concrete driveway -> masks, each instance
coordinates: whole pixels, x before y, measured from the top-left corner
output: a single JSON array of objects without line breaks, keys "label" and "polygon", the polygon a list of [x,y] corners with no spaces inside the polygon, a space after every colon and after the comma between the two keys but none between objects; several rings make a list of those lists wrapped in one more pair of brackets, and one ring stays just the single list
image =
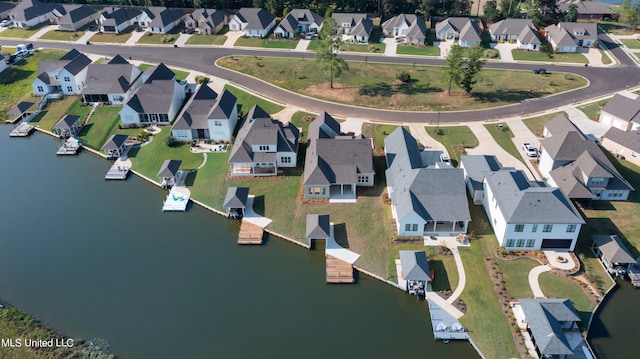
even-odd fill
[{"label": "concrete driveway", "polygon": [[409,128],[410,132],[415,139],[420,143],[427,149],[432,150],[438,150],[448,153],[447,149],[443,144],[437,141],[432,137],[428,134],[425,128],[425,124],[417,123],[409,123],[411,124],[406,124]]},{"label": "concrete driveway", "polygon": [[433,46],[436,46],[440,48],[440,58],[445,58],[447,57],[450,50],[450,49],[454,43],[453,41],[437,41],[433,43]]},{"label": "concrete driveway", "polygon": [[237,39],[243,36],[244,35],[244,31],[228,31],[225,35],[227,36],[227,40],[225,42],[222,46],[222,47],[233,48]]},{"label": "concrete driveway", "polygon": [[382,42],[386,45],[384,55],[387,56],[396,56],[397,44],[394,38],[384,38]]},{"label": "concrete driveway", "polygon": [[511,44],[507,42],[504,43],[497,43],[494,48],[498,50],[500,54],[501,60],[501,62],[515,62],[512,55],[512,50],[518,47],[517,46],[516,44]]}]

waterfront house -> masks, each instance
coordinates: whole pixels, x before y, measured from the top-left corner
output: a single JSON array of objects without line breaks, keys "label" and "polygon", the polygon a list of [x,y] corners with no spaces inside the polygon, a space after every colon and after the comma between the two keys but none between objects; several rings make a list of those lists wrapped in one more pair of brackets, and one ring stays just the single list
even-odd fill
[{"label": "waterfront house", "polygon": [[363,13],[333,13],[332,17],[335,21],[339,29],[339,33],[342,34],[345,41],[358,42],[362,43],[364,42],[368,42],[373,28],[373,22],[369,14]]},{"label": "waterfront house", "polygon": [[122,125],[126,127],[137,127],[143,125],[155,124],[160,125],[169,125],[176,116],[186,97],[185,91],[186,83],[176,81],[175,74],[162,63],[148,69],[141,75],[143,83],[135,92],[132,97],[128,100],[119,113]]},{"label": "waterfront house", "polygon": [[616,128],[623,131],[631,131],[640,129],[640,100],[638,95],[625,91],[622,93],[616,93],[607,103],[602,109],[600,114],[599,121],[607,126]]},{"label": "waterfront house", "polygon": [[399,278],[400,281],[404,280],[406,291],[410,294],[421,297],[425,295],[427,289],[427,285],[431,284],[433,276],[432,272],[429,268],[427,257],[425,251],[405,250],[400,250],[399,253],[402,272],[402,278]]},{"label": "waterfront house", "polygon": [[241,8],[229,21],[229,31],[244,31],[246,37],[261,37],[263,38],[267,36],[276,23],[276,16],[262,8]]},{"label": "waterfront house", "polygon": [[602,146],[619,157],[624,158],[635,165],[640,166],[640,130],[635,130],[627,132],[626,131],[622,131],[616,128],[610,128],[604,135],[602,141]]},{"label": "waterfront house", "polygon": [[249,187],[229,187],[227,190],[224,202],[223,203],[223,207],[226,211],[228,217],[233,218],[243,218],[247,203],[247,199],[249,194]]},{"label": "waterfront house", "polygon": [[74,136],[80,131],[83,126],[83,120],[81,116],[73,115],[66,115],[52,127],[52,132],[62,138],[65,138]]},{"label": "waterfront house", "polygon": [[156,34],[166,34],[181,23],[185,19],[185,14],[182,10],[156,6],[152,6],[143,10],[138,20],[139,27],[147,28],[149,32]]},{"label": "waterfront house", "polygon": [[565,13],[568,12],[571,4],[576,4],[578,16],[577,19],[582,20],[594,20],[592,21],[611,19],[617,14],[605,3],[597,1],[564,0],[560,0],[558,3],[558,10]]},{"label": "waterfront house", "polygon": [[600,259],[604,266],[611,275],[623,276],[628,272],[629,267],[636,264],[636,260],[631,255],[628,250],[617,235],[592,235],[593,243],[591,248],[594,253]]},{"label": "waterfront house", "polygon": [[37,75],[32,84],[34,95],[39,96],[43,96],[51,92],[59,90],[65,95],[80,95],[85,86],[85,82],[88,68],[92,61],[85,55],[74,49],[68,52],[57,60],[43,60],[38,63],[38,68]]},{"label": "waterfront house", "polygon": [[533,50],[539,50],[540,48],[541,42],[534,27],[531,19],[518,19],[510,18],[502,20],[490,25],[490,35],[492,41],[505,42],[515,42],[518,49]]},{"label": "waterfront house", "polygon": [[578,325],[580,320],[570,300],[565,298],[563,299],[539,299],[522,298],[518,299],[526,327],[526,329],[530,336],[536,352],[540,358],[567,358],[575,352],[580,355],[584,355],[581,348],[583,341]]},{"label": "waterfront house", "polygon": [[220,32],[229,21],[229,14],[225,12],[212,9],[201,9],[203,8],[195,10],[185,18],[185,26],[187,29],[196,30],[202,35],[211,35]]},{"label": "waterfront house", "polygon": [[340,135],[340,124],[327,113],[323,112],[309,125],[309,143],[306,153],[303,184],[306,198],[328,198],[332,201],[356,201],[356,187],[372,187],[374,183],[375,170],[373,162],[372,140],[361,136],[352,136]]},{"label": "waterfront house", "polygon": [[310,241],[310,243],[312,239],[329,239],[331,236],[330,232],[331,232],[330,216],[327,214],[307,214],[306,223],[306,239]]},{"label": "waterfront house", "polygon": [[206,140],[223,141],[230,141],[237,123],[238,116],[237,109],[237,98],[230,92],[226,89],[219,95],[206,84],[202,84],[197,87],[193,96],[189,99],[182,112],[171,128],[172,133],[175,138],[180,141]]},{"label": "waterfront house", "polygon": [[88,24],[95,21],[98,17],[100,13],[98,12],[92,7],[88,5],[68,4],[63,4],[62,7],[55,8],[52,12],[51,23],[58,25],[58,30],[63,31],[76,31]]},{"label": "waterfront house", "polygon": [[483,206],[495,233],[499,244],[506,249],[516,249],[535,250],[548,249],[573,251],[581,228],[585,222],[570,200],[560,188],[546,186],[542,183],[530,182],[522,170],[506,169],[485,173]]},{"label": "waterfront house", "polygon": [[458,41],[459,46],[464,47],[475,47],[480,45],[481,39],[481,31],[477,22],[475,19],[464,17],[450,17],[437,23],[435,27],[436,39],[443,41]]},{"label": "waterfront house", "polygon": [[19,103],[6,113],[10,116],[8,122],[14,123],[24,120],[22,119],[27,119],[32,116],[35,112],[34,107],[34,103],[24,101]]},{"label": "waterfront house", "polygon": [[466,233],[468,224],[471,219],[467,200],[463,170],[454,168],[441,162],[428,161],[429,154],[422,155],[416,140],[404,127],[400,126],[384,139],[387,168],[386,173],[388,194],[392,202],[391,206],[393,218],[397,226],[397,235],[402,236],[455,236]]},{"label": "waterfront house", "polygon": [[86,86],[82,92],[84,103],[99,104],[121,105],[128,101],[137,88],[142,85],[142,72],[138,67],[131,64],[119,55],[117,55],[106,63],[98,64],[89,64],[86,79]]},{"label": "waterfront house", "polygon": [[619,172],[596,143],[590,140],[565,116],[561,114],[545,124],[544,131],[545,138],[540,140],[541,148],[539,166],[539,170],[552,186],[560,187],[569,198],[585,202],[592,200],[626,200],[633,188]]},{"label": "waterfront house", "polygon": [[109,159],[116,159],[120,157],[126,153],[127,147],[126,143],[129,137],[128,135],[120,134],[113,134],[106,142],[101,148],[105,153],[106,157]]},{"label": "waterfront house", "polygon": [[4,1],[0,1],[0,20],[10,19],[9,18],[9,14],[14,7],[15,9],[16,3]]},{"label": "waterfront house", "polygon": [[161,188],[170,188],[177,184],[178,178],[183,169],[181,169],[182,161],[180,160],[165,160],[156,176],[161,180]]},{"label": "waterfront house", "polygon": [[317,33],[321,30],[323,22],[323,18],[313,11],[308,9],[292,9],[276,27],[274,31],[274,36],[277,38],[294,38],[298,34],[303,34],[309,32]]},{"label": "waterfront house", "polygon": [[297,163],[299,132],[297,128],[290,123],[285,126],[280,121],[273,119],[259,106],[254,105],[247,115],[246,120],[238,132],[229,160],[230,176],[273,176],[278,174],[280,168],[291,168],[296,167]]},{"label": "waterfront house", "polygon": [[586,47],[593,46],[597,41],[597,24],[581,22],[580,23],[560,22],[560,23],[546,27],[545,29],[548,41],[552,45],[555,52],[567,53],[577,52],[578,47]]},{"label": "waterfront house", "polygon": [[465,180],[468,192],[474,204],[481,205],[484,198],[484,179],[486,173],[499,170],[501,166],[496,156],[490,155],[462,155],[460,158],[460,168],[464,170]]},{"label": "waterfront house", "polygon": [[126,7],[106,7],[95,21],[99,26],[100,32],[109,33],[121,33],[128,28],[136,24],[142,12],[139,9]]},{"label": "waterfront house", "polygon": [[402,37],[402,42],[406,44],[411,44],[424,45],[428,31],[423,17],[415,14],[400,14],[386,21],[382,25],[383,35],[395,37]]},{"label": "waterfront house", "polygon": [[51,18],[54,10],[58,10],[59,13],[65,13],[62,4],[50,3],[44,3],[37,0],[23,0],[9,11],[9,18],[13,23],[14,26],[25,29],[29,29],[38,26],[38,25],[47,21]]}]

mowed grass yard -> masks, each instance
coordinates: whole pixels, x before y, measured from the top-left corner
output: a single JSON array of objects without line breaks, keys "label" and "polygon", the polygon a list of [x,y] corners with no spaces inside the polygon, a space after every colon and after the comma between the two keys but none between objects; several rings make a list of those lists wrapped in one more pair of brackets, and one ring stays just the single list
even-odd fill
[{"label": "mowed grass yard", "polygon": [[293,114],[291,118],[290,122],[301,130],[301,137],[300,141],[303,143],[307,143],[308,133],[308,128],[311,122],[315,119],[317,115],[310,113],[300,111]]},{"label": "mowed grass yard", "polygon": [[62,41],[76,41],[80,39],[84,35],[84,31],[63,31],[53,30],[44,34],[40,39],[55,40]]},{"label": "mowed grass yard", "polygon": [[460,161],[460,155],[464,153],[464,148],[472,148],[478,146],[478,140],[468,126],[452,126],[440,127],[441,134],[437,133],[437,126],[426,126],[425,129],[431,137],[432,137],[437,141],[442,143],[447,149],[453,166],[457,167]]},{"label": "mowed grass yard", "polygon": [[51,131],[58,121],[59,121],[67,114],[80,116],[83,122],[90,111],[90,107],[84,106],[79,96],[66,96],[61,99],[62,100],[49,102],[43,111],[42,111],[29,121],[33,126],[36,126],[48,131]]},{"label": "mowed grass yard", "polygon": [[[349,69],[339,77],[334,79],[334,89],[329,89],[328,73],[319,69],[321,65],[314,59],[279,59],[263,57],[244,57],[234,56],[220,59],[218,65],[248,74],[289,90],[326,100],[350,104],[357,103],[363,106],[378,108],[419,111],[477,109],[504,105],[519,102],[525,99],[541,97],[583,86],[587,83],[582,77],[557,73],[544,76],[535,75],[528,71],[513,71],[483,70],[471,96],[464,95],[461,89],[454,88],[451,96],[446,94],[447,82],[441,67],[349,62]],[[408,83],[398,83],[396,76],[402,71],[410,72],[412,80]]]},{"label": "mowed grass yard", "polygon": [[533,51],[521,50],[513,49],[512,54],[514,60],[519,61],[528,61],[551,62],[557,62],[580,63],[588,63],[587,59],[584,55],[577,53],[560,53],[552,54],[550,58],[546,53],[539,51]]},{"label": "mowed grass yard", "polygon": [[223,45],[227,39],[227,35],[194,35],[187,40],[186,44],[191,45]]},{"label": "mowed grass yard", "polygon": [[117,34],[113,33],[97,33],[90,38],[89,42],[104,43],[116,43],[121,44],[127,42],[132,35],[132,33],[125,30],[125,32]]},{"label": "mowed grass yard", "polygon": [[104,144],[108,139],[112,135],[118,130],[118,126],[120,122],[119,112],[121,107],[104,106],[95,110],[88,123],[87,123],[76,137],[80,140],[83,145],[99,151]]},{"label": "mowed grass yard", "polygon": [[630,49],[635,50],[636,50],[640,49],[640,40],[636,39],[620,39],[620,40],[624,45]]},{"label": "mowed grass yard", "polygon": [[532,133],[538,137],[543,138],[544,126],[545,124],[558,115],[563,114],[567,117],[567,112],[561,111],[563,112],[558,112],[540,116],[530,118],[523,120],[523,123],[529,128]]},{"label": "mowed grass yard", "polygon": [[253,38],[241,37],[236,40],[235,46],[257,47],[268,48],[293,49],[296,47],[299,40],[295,39],[273,39],[265,38],[267,39],[259,38]]},{"label": "mowed grass yard", "polygon": [[259,106],[269,114],[273,114],[279,112],[284,109],[284,107],[275,103],[253,95],[234,86],[226,84],[224,88],[233,94],[237,98],[238,108],[238,114],[246,115],[249,110],[255,105]]},{"label": "mowed grass yard", "polygon": [[396,49],[396,54],[403,55],[431,56],[440,56],[440,48],[433,46],[420,46],[402,45],[398,45]]},{"label": "mowed grass yard", "polygon": [[597,121],[599,120],[600,114],[603,107],[608,103],[609,99],[605,100],[603,100],[596,103],[591,104],[578,107],[584,114],[592,120]]},{"label": "mowed grass yard", "polygon": [[511,138],[515,137],[513,133],[506,123],[499,123],[495,124],[493,123],[491,124],[486,124],[484,125],[490,133],[496,142],[506,151],[514,157],[522,162],[526,164],[521,152],[515,145]]}]

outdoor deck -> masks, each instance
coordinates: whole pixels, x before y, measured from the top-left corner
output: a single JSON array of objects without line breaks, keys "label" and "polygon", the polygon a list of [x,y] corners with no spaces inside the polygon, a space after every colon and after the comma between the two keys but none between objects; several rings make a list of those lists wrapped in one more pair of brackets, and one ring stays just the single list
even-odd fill
[{"label": "outdoor deck", "polygon": [[34,127],[25,122],[21,122],[13,128],[10,132],[10,137],[25,137],[30,136],[34,129]]},{"label": "outdoor deck", "polygon": [[238,244],[262,244],[264,232],[263,228],[248,221],[243,219],[241,223],[240,229],[238,237]]},{"label": "outdoor deck", "polygon": [[355,281],[353,273],[353,265],[345,261],[339,259],[330,255],[326,255],[326,283],[354,283]]},{"label": "outdoor deck", "polygon": [[126,179],[130,169],[126,166],[123,166],[120,162],[116,161],[109,170],[105,176],[105,180],[124,180]]},{"label": "outdoor deck", "polygon": [[165,201],[164,200],[162,211],[185,211],[189,201],[190,195],[190,191],[186,187],[182,187],[174,186],[170,191]]},{"label": "outdoor deck", "polygon": [[435,339],[448,340],[468,340],[469,338],[464,328],[454,316],[450,314],[432,299],[427,299],[431,322]]},{"label": "outdoor deck", "polygon": [[80,142],[73,138],[69,138],[61,143],[57,150],[56,154],[59,155],[76,155],[81,147]]},{"label": "outdoor deck", "polygon": [[640,286],[640,268],[636,265],[631,265],[627,273],[628,277],[632,284],[635,288],[639,288]]}]

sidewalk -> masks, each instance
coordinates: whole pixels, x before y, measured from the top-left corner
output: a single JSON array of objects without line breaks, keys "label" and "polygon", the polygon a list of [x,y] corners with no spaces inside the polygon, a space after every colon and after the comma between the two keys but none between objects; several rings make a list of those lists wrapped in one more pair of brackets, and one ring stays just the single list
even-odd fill
[{"label": "sidewalk", "polygon": [[306,52],[307,50],[308,45],[310,44],[310,40],[302,39],[300,39],[296,46],[297,47],[293,50],[296,52]]},{"label": "sidewalk", "polygon": [[190,34],[185,34],[181,33],[175,43],[178,47],[182,47],[186,45],[186,43],[192,35]]},{"label": "sidewalk", "polygon": [[428,150],[439,150],[444,152],[448,154],[446,147],[441,143],[437,141],[428,134],[425,128],[426,124],[422,123],[408,123],[409,130],[412,136]]},{"label": "sidewalk", "polygon": [[54,30],[58,28],[58,25],[49,25],[42,28],[42,29],[38,31],[30,37],[27,39],[31,41],[35,41],[37,40],[42,36],[48,32]]},{"label": "sidewalk", "polygon": [[132,36],[123,44],[126,46],[135,46],[135,45],[140,38],[146,34],[146,32],[140,31],[142,32],[138,32],[134,31],[133,33],[132,31]]},{"label": "sidewalk", "polygon": [[227,36],[227,40],[225,42],[222,46],[222,47],[229,48],[233,48],[237,40],[244,35],[244,31],[228,31],[225,35]]},{"label": "sidewalk", "polygon": [[92,32],[87,31],[86,33],[75,42],[78,44],[85,44],[98,32]]},{"label": "sidewalk", "polygon": [[541,265],[535,267],[529,272],[528,277],[529,282],[534,298],[546,298],[539,285],[539,274],[552,270],[548,265]]}]

